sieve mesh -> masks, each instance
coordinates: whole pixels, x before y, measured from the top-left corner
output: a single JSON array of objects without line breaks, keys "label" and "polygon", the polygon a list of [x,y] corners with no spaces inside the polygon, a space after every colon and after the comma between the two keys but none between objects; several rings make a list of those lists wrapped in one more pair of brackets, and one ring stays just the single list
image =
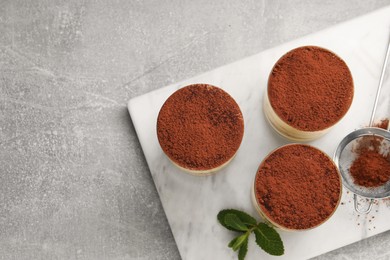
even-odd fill
[{"label": "sieve mesh", "polygon": [[351,191],[361,196],[369,198],[384,198],[390,196],[390,181],[381,186],[368,188],[355,184],[350,172],[350,168],[355,159],[358,157],[360,151],[364,148],[373,150],[374,148],[372,140],[376,140],[379,145],[379,153],[386,155],[389,153],[390,145],[390,133],[385,130],[377,128],[364,128],[355,131],[345,137],[339,145],[335,154],[334,160],[339,169],[343,179],[343,184]]}]

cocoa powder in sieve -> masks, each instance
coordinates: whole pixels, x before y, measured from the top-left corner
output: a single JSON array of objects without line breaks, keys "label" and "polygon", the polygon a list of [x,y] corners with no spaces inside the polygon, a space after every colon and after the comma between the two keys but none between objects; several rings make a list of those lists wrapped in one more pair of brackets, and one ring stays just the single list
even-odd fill
[{"label": "cocoa powder in sieve", "polygon": [[350,172],[354,180],[355,184],[366,187],[377,187],[382,185],[389,181],[390,177],[390,157],[389,153],[387,156],[381,154],[375,150],[367,150],[362,152],[352,164],[350,168]]},{"label": "cocoa powder in sieve", "polygon": [[316,131],[323,130],[337,123],[347,112],[352,102],[354,92],[352,76],[349,69],[343,60],[333,53],[323,48],[312,46],[305,46],[293,50],[287,53],[279,59],[273,68],[268,81],[268,97],[271,105],[277,115],[286,123],[299,130],[306,131]]},{"label": "cocoa powder in sieve", "polygon": [[329,157],[319,150],[311,146],[299,144],[294,144],[281,147],[268,156],[259,167],[255,180],[255,196],[262,210],[271,220],[284,227],[292,229],[305,229],[314,227],[320,224],[330,217],[335,210],[339,202],[341,193],[341,179],[336,167]]},{"label": "cocoa powder in sieve", "polygon": [[243,117],[240,109],[238,105],[231,96],[221,89],[212,85],[202,84],[195,84],[180,89],[170,96],[161,108],[157,122],[157,133],[159,142],[163,150],[171,160],[180,166],[192,170],[209,170],[222,165],[234,156],[240,145],[243,137],[244,129]]},{"label": "cocoa powder in sieve", "polygon": [[[365,137],[359,140],[353,151],[357,154],[357,158],[353,162],[350,168],[350,173],[355,184],[366,187],[377,187],[387,183],[390,179],[390,153],[389,148],[382,142],[385,142],[382,137],[374,136],[372,137]],[[373,126],[384,129],[388,129],[389,119],[384,119]]]}]

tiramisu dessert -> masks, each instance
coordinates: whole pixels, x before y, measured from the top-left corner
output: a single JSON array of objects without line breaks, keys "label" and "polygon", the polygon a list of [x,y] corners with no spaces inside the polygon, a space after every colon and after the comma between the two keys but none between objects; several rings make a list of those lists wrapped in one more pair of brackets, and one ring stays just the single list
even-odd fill
[{"label": "tiramisu dessert", "polygon": [[206,175],[216,171],[229,163],[236,153],[242,141],[244,130],[244,123],[242,114],[238,105],[230,95],[220,88],[206,84],[195,84],[184,87],[178,90],[169,97],[163,105],[159,113],[157,121],[157,133],[159,142],[163,151],[174,164],[185,171],[198,175]]},{"label": "tiramisu dessert", "polygon": [[289,144],[281,147],[275,150],[266,157],[259,166],[254,182],[252,193],[252,199],[256,209],[260,214],[273,225],[282,229],[294,231],[311,229],[318,226],[326,221],[334,213],[340,202],[342,185],[340,175],[336,166],[333,162],[326,154],[314,147],[302,144]]},{"label": "tiramisu dessert", "polygon": [[269,76],[267,92],[264,99],[264,111],[268,120],[275,130],[283,136],[289,139],[297,141],[309,141],[318,138],[324,134],[346,114],[352,102],[354,92],[353,81],[350,70],[346,64],[342,59],[332,52],[323,48],[314,46],[306,46],[291,50],[279,59],[274,66]]}]

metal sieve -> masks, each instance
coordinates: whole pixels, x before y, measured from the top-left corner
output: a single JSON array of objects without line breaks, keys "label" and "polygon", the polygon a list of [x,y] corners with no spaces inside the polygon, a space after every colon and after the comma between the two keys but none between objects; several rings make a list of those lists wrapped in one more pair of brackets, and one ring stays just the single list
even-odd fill
[{"label": "metal sieve", "polygon": [[[390,122],[389,122],[387,131],[384,129],[373,127],[374,119],[379,97],[383,82],[385,73],[390,51],[390,38],[389,41],[380,79],[374,104],[370,121],[370,127],[359,129],[354,131],[349,134],[341,141],[336,150],[334,157],[334,161],[338,168],[342,176],[344,186],[345,186],[354,193],[354,207],[357,212],[364,214],[370,212],[371,210],[374,199],[380,199],[390,197],[390,181],[389,181],[381,186],[368,188],[355,184],[350,172],[350,167],[358,155],[358,150],[362,148],[372,149],[373,144],[370,142],[376,138],[378,147],[380,153],[385,155],[389,153],[390,145],[390,131],[389,133]],[[357,195],[367,198],[370,200],[366,209],[360,209]]]},{"label": "metal sieve", "polygon": [[[376,127],[365,128],[359,129],[349,134],[341,141],[336,150],[334,157],[334,161],[338,168],[342,176],[343,184],[354,193],[354,206],[356,211],[363,214],[367,213],[371,210],[374,199],[378,199],[390,197],[390,181],[381,186],[368,188],[355,184],[353,178],[350,173],[350,168],[353,162],[358,157],[357,147],[362,148],[363,146],[366,148],[370,148],[372,138],[379,138],[380,144],[379,150],[384,154],[388,153],[390,146],[390,132]],[[360,210],[357,195],[371,199],[366,210]]]}]

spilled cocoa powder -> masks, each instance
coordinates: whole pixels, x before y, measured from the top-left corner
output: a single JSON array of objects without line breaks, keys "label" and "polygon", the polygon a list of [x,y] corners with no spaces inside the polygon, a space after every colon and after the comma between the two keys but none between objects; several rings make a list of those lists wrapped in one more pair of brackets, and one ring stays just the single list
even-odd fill
[{"label": "spilled cocoa powder", "polygon": [[[357,145],[353,148],[353,152],[357,154],[357,158],[353,162],[350,168],[350,173],[355,184],[366,187],[378,187],[386,183],[390,180],[390,156],[389,147],[385,145],[385,141],[382,137],[374,136],[372,137],[365,137],[358,140]],[[388,129],[389,120],[385,119],[374,125],[375,126],[384,129]]]},{"label": "spilled cocoa powder", "polygon": [[346,113],[351,105],[354,93],[353,80],[349,69],[343,60],[333,53],[323,48],[312,46],[305,46],[293,50],[287,53],[278,60],[271,72],[268,82],[268,97],[271,105],[275,112],[284,122],[297,129],[304,131],[316,131],[323,130],[337,123]]},{"label": "spilled cocoa powder", "polygon": [[335,210],[339,202],[341,193],[341,179],[337,169],[331,159],[318,149],[307,145],[297,144],[292,144],[280,148],[273,152],[263,161],[258,170],[255,180],[255,193],[256,199],[264,213],[274,222],[284,227],[292,229],[305,229],[314,227],[320,224],[330,217]]},{"label": "spilled cocoa powder", "polygon": [[157,133],[159,142],[163,150],[171,160],[180,166],[192,170],[208,170],[222,165],[234,156],[240,145],[243,137],[244,129],[243,117],[239,107],[232,97],[220,88],[205,84],[195,84],[183,88],[177,91],[168,98],[162,107],[159,114],[157,122]]},{"label": "spilled cocoa powder", "polygon": [[375,127],[381,128],[387,130],[388,128],[389,123],[389,119],[385,119],[381,120],[378,124],[376,124],[373,126]]}]

